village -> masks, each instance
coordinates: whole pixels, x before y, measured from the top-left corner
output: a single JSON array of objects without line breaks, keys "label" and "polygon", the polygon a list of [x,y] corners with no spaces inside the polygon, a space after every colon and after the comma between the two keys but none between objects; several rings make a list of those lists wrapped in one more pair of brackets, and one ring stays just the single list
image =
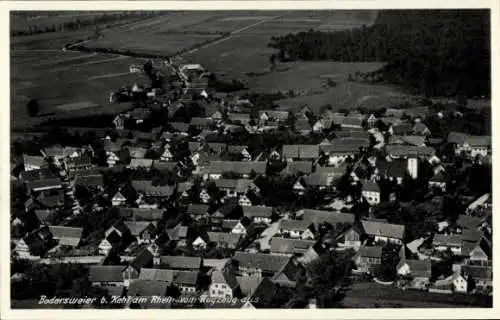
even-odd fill
[{"label": "village", "polygon": [[[39,148],[24,148],[19,157],[12,159],[11,192],[19,205],[13,207],[11,218],[11,264],[38,265],[81,265],[87,273],[85,277],[92,287],[102,289],[103,295],[123,298],[116,304],[123,308],[262,308],[285,307],[320,308],[333,306],[301,292],[317,276],[315,267],[331,254],[346,257],[346,277],[351,283],[330,288],[333,296],[360,281],[399,289],[403,297],[409,290],[446,297],[452,295],[487,296],[492,294],[492,247],[491,136],[452,131],[440,138],[439,124],[467,118],[468,107],[458,104],[415,106],[381,106],[376,111],[359,108],[338,111],[333,104],[316,111],[305,105],[296,110],[268,102],[265,94],[257,96],[219,92],[214,89],[214,75],[198,64],[175,65],[172,61],[155,61],[130,66],[130,73],[146,73],[152,83],[122,88],[110,95],[111,103],[131,103],[131,110],[116,115],[107,128],[59,128],[51,140],[61,142]],[[13,268],[11,283],[32,283],[21,267],[17,272]],[[157,297],[195,297],[185,304]],[[156,297],[157,301],[139,299],[135,302],[127,297]],[[223,299],[215,303],[202,303],[211,299]],[[70,294],[60,289],[56,295]]]}]

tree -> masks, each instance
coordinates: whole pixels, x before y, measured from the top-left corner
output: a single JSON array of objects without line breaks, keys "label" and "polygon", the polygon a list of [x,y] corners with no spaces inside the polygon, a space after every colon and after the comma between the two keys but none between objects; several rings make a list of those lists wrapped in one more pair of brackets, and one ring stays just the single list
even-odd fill
[{"label": "tree", "polygon": [[38,113],[40,109],[38,102],[34,99],[32,99],[28,102],[27,106],[27,110],[30,117],[35,117]]}]

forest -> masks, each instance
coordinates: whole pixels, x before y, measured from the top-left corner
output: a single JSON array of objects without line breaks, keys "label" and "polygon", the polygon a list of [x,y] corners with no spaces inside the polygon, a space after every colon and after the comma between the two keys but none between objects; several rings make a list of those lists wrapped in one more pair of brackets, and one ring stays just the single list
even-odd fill
[{"label": "forest", "polygon": [[277,58],[282,62],[297,60],[326,60],[348,62],[385,62],[385,66],[377,73],[377,78],[386,83],[401,85],[427,96],[454,96],[461,94],[471,97],[490,96],[490,10],[386,10],[379,13],[373,25],[354,29],[331,32],[312,30],[282,36],[272,37],[268,46],[277,49]]}]

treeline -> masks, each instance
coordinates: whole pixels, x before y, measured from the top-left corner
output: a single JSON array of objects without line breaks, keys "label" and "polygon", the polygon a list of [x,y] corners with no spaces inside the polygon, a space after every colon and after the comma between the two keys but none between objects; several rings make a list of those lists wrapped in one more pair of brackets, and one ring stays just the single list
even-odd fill
[{"label": "treeline", "polygon": [[[75,16],[74,20],[58,23],[53,23],[50,25],[45,25],[31,24],[27,26],[27,29],[23,30],[11,30],[11,36],[20,36],[65,31],[76,31],[76,30],[94,27],[101,24],[113,22],[119,22],[124,19],[137,18],[147,18],[165,14],[165,12],[147,11],[138,11],[136,12],[108,13],[104,13],[100,16],[92,16],[89,18],[80,18]],[[59,17],[55,16],[53,20],[57,21]]]},{"label": "treeline", "polygon": [[400,84],[429,96],[465,94],[470,97],[490,95],[490,14],[488,10],[393,10],[380,12],[373,26],[332,32],[324,32],[311,30],[272,38],[268,46],[278,50],[277,56],[280,61],[297,60],[328,60],[348,62],[384,62],[388,63],[381,69],[384,81],[393,84]]}]

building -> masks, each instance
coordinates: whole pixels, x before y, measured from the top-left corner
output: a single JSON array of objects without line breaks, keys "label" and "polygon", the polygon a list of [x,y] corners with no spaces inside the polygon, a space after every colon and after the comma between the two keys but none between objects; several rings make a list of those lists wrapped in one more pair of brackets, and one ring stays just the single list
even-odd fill
[{"label": "building", "polygon": [[382,247],[378,246],[369,247],[367,246],[363,246],[359,248],[359,249],[354,258],[354,261],[358,271],[365,273],[374,273],[376,269],[380,266],[382,257]]},{"label": "building", "polygon": [[316,242],[311,240],[293,239],[277,237],[272,237],[270,241],[270,250],[271,254],[279,255],[290,256],[296,255],[301,256],[307,252],[311,248],[312,248],[315,243]]},{"label": "building", "polygon": [[239,287],[239,283],[234,275],[228,272],[216,271],[211,272],[211,283],[208,292],[210,297],[219,298],[232,298],[236,296],[239,296],[241,291]]},{"label": "building", "polygon": [[431,276],[431,260],[407,260],[405,259],[400,261],[396,268],[397,270],[397,274],[401,276],[410,276],[411,278],[410,286],[417,289],[426,289],[429,283]]},{"label": "building", "polygon": [[243,208],[242,206],[244,218],[245,217],[256,223],[270,224],[274,213],[274,209],[272,207],[260,206],[244,206]]},{"label": "building", "polygon": [[405,231],[405,226],[403,225],[392,224],[383,222],[376,221],[362,220],[361,224],[365,234],[371,238],[376,242],[380,241],[383,242],[387,242],[399,244],[402,244],[403,242]]},{"label": "building", "polygon": [[380,189],[377,183],[373,181],[368,180],[364,180],[363,182],[362,180],[362,186],[361,193],[365,200],[371,205],[375,205],[380,203]]},{"label": "building", "polygon": [[275,275],[288,262],[290,258],[285,256],[268,254],[260,253],[251,253],[238,251],[234,253],[233,259],[238,267],[238,272],[240,276],[245,276],[249,277],[253,276],[260,277],[271,277]]},{"label": "building", "polygon": [[315,230],[314,226],[311,222],[302,220],[298,220],[282,219],[280,222],[279,232],[282,236],[296,239],[311,240],[316,239],[314,234]]},{"label": "building", "polygon": [[453,254],[458,255],[462,254],[463,243],[463,239],[461,235],[453,235],[435,234],[433,240],[432,245],[435,250],[440,252],[444,252],[450,250]]}]

